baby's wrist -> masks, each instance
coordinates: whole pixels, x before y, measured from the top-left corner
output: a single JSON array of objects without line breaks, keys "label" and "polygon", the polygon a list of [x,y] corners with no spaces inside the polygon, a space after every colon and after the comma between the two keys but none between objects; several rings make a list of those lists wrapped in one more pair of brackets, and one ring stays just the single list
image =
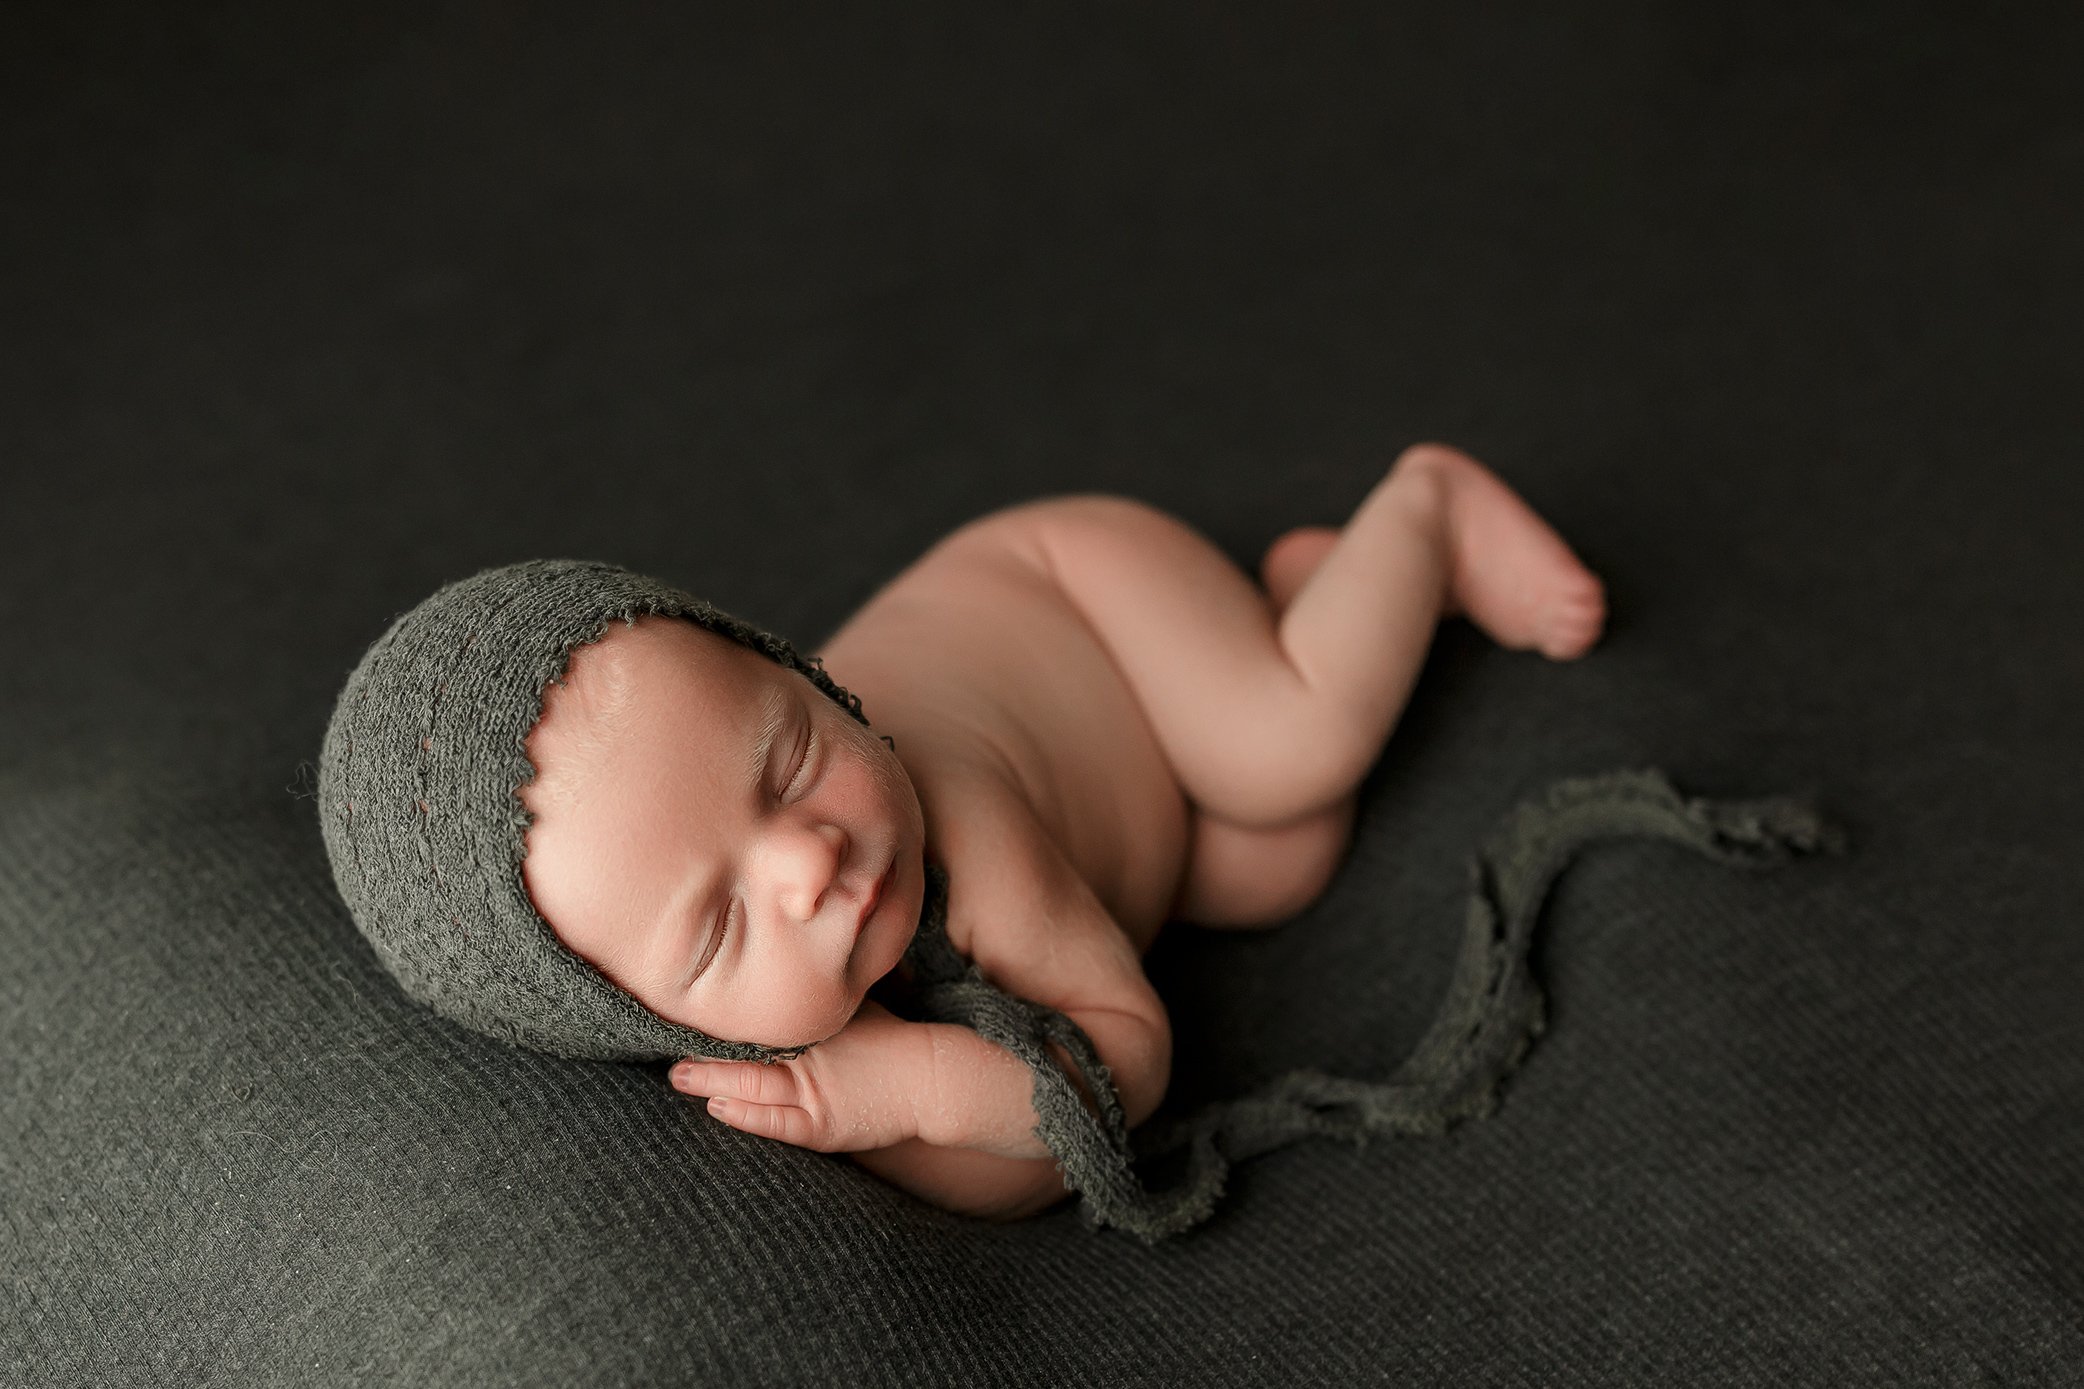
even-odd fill
[{"label": "baby's wrist", "polygon": [[965,1026],[954,1024],[925,1024],[931,1060],[930,1082],[916,1093],[914,1105],[920,1139],[935,1146],[970,1148],[1004,1157],[1029,1159],[1049,1156],[1049,1151],[1035,1134],[1037,1122],[1032,1101],[1033,1075],[1019,1058]]}]

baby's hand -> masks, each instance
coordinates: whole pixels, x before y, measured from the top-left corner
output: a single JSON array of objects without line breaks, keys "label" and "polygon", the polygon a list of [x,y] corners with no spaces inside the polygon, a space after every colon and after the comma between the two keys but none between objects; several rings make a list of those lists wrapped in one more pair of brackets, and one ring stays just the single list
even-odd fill
[{"label": "baby's hand", "polygon": [[902,1021],[879,1004],[866,1000],[842,1031],[815,1045],[794,1060],[770,1062],[685,1059],[671,1068],[671,1084],[685,1094],[710,1097],[709,1113],[736,1129],[823,1152],[850,1152],[889,1147],[919,1135],[917,1108],[934,1083],[932,1038],[923,1025]]}]

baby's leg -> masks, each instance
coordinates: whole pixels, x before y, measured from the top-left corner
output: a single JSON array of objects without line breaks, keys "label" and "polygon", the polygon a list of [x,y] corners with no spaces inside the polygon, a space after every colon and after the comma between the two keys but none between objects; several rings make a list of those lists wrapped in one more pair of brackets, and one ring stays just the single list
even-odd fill
[{"label": "baby's leg", "polygon": [[[1357,789],[1294,822],[1278,826],[1244,826],[1227,821],[1199,806],[1192,807],[1189,847],[1179,890],[1166,918],[1216,928],[1261,927],[1294,917],[1320,897],[1346,856],[1357,802]],[[1275,541],[1261,561],[1262,582],[1274,624],[1340,537],[1336,527],[1309,527],[1290,531]]]},{"label": "baby's leg", "polygon": [[1277,621],[1252,583],[1210,542],[1174,517],[1125,499],[1101,496],[1058,499],[1032,513],[1060,587],[1088,621],[1135,691],[1187,795],[1205,811],[1241,826],[1281,826],[1334,805],[1354,790],[1376,759],[1414,685],[1441,613],[1451,602],[1503,645],[1569,660],[1596,641],[1605,614],[1601,586],[1553,531],[1480,464],[1455,450],[1424,444],[1406,451],[1362,503]]}]

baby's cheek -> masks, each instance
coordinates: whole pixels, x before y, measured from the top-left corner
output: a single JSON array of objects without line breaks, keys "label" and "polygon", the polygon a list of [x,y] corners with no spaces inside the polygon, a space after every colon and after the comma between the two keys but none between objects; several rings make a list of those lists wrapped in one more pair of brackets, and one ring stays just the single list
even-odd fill
[{"label": "baby's cheek", "polygon": [[923,833],[924,825],[923,809],[915,786],[908,772],[892,754],[880,760],[873,767],[875,798],[878,809],[879,828],[894,839],[909,833]]}]

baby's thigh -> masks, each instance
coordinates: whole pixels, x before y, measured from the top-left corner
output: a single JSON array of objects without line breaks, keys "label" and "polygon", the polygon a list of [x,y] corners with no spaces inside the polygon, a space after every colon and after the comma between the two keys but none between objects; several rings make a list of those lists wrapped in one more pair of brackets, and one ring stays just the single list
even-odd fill
[{"label": "baby's thigh", "polygon": [[1101,494],[1047,499],[1019,509],[1059,591],[1086,624],[1133,691],[1184,792],[1197,805],[1238,826],[1282,827],[1331,807],[1354,789],[1379,753],[1385,730],[1363,710],[1345,705],[1336,691],[1317,692],[1287,657],[1266,595],[1215,545],[1175,517],[1136,501]]}]

